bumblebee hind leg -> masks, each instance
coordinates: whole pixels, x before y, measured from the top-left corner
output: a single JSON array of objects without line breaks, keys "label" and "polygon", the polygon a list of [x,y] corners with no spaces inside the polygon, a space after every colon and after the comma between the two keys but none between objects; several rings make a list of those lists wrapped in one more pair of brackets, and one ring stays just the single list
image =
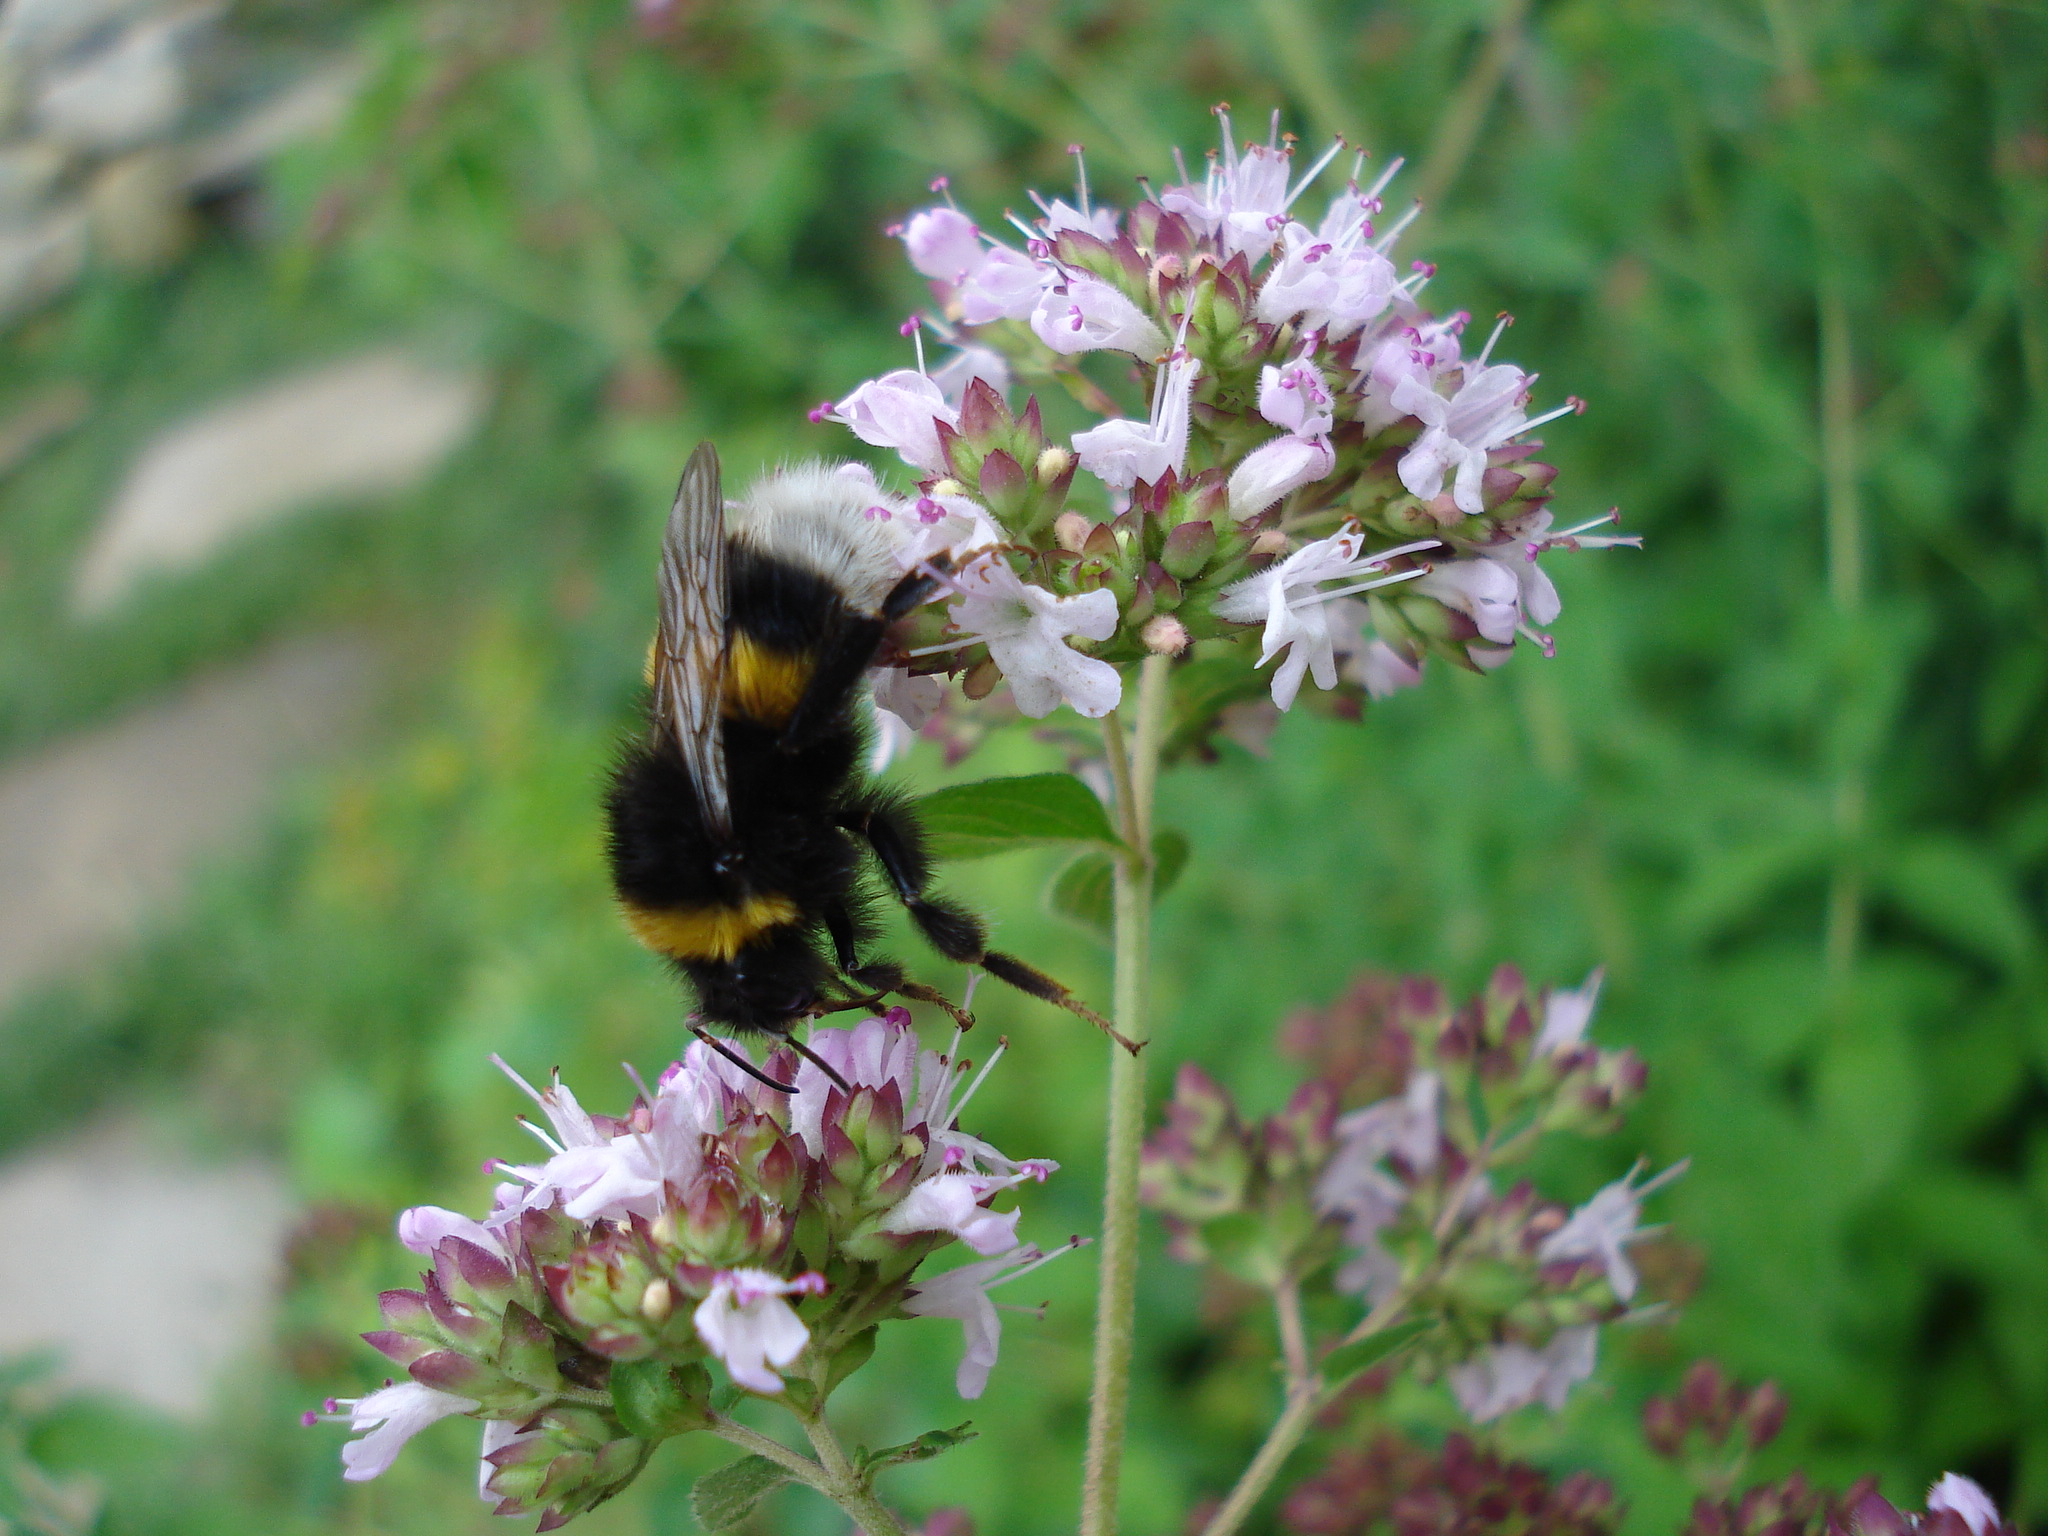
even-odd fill
[{"label": "bumblebee hind leg", "polygon": [[859,960],[855,925],[851,914],[843,907],[827,911],[826,922],[839,968],[848,979],[872,991],[870,996],[849,1000],[839,1007],[870,1006],[892,994],[942,1008],[963,1031],[974,1025],[973,1015],[955,1004],[936,989],[909,980],[900,964],[888,959],[874,959],[864,963]]},{"label": "bumblebee hind leg", "polygon": [[1109,1020],[1084,1005],[1060,982],[1018,958],[986,948],[986,930],[980,919],[953,900],[926,894],[930,866],[917,825],[885,795],[870,794],[846,810],[842,824],[868,842],[900,902],[934,949],[948,959],[978,967],[1004,983],[1083,1018],[1134,1055],[1141,1047],[1116,1030]]}]

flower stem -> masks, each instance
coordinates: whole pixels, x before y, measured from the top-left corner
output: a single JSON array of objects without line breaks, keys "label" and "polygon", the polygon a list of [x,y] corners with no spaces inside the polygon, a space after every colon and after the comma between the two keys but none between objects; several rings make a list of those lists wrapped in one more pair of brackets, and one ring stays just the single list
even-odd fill
[{"label": "flower stem", "polygon": [[789,1473],[793,1479],[831,1497],[824,1469],[817,1463],[764,1434],[723,1414],[713,1413],[710,1426],[713,1433],[732,1444],[775,1463]]},{"label": "flower stem", "polygon": [[853,1467],[820,1412],[813,1415],[797,1415],[819,1456],[816,1461],[725,1415],[713,1413],[710,1430],[732,1444],[775,1463],[796,1480],[837,1504],[867,1536],[906,1536],[902,1526]]},{"label": "flower stem", "polygon": [[[1144,1057],[1111,1044],[1108,1102],[1107,1162],[1089,1427],[1080,1527],[1082,1536],[1114,1536],[1128,1406],[1138,1239],[1138,1170],[1144,1119]],[[1105,746],[1116,791],[1116,812],[1124,848],[1114,868],[1114,1020],[1120,1032],[1140,1045],[1148,1039],[1150,923],[1153,896],[1152,805],[1166,718],[1169,658],[1153,655],[1140,665],[1134,741],[1127,743],[1120,710],[1104,719]]]},{"label": "flower stem", "polygon": [[831,1484],[821,1490],[844,1510],[867,1536],[906,1536],[901,1523],[874,1493],[867,1480],[854,1468],[830,1426],[821,1405],[815,1413],[799,1416]]},{"label": "flower stem", "polygon": [[[1290,1369],[1287,1405],[1245,1471],[1203,1531],[1201,1536],[1230,1536],[1242,1525],[1311,1426],[1317,1414],[1332,1401],[1347,1382],[1327,1383],[1312,1371],[1297,1378]],[[1373,1308],[1338,1347],[1357,1342],[1389,1327],[1406,1307],[1406,1293],[1398,1292]],[[1276,1294],[1276,1302],[1282,1302],[1283,1324],[1286,1314],[1283,1298]]]},{"label": "flower stem", "polygon": [[1305,1382],[1290,1392],[1288,1405],[1231,1492],[1203,1532],[1203,1536],[1229,1536],[1241,1526],[1304,1435],[1323,1402],[1318,1382]]}]

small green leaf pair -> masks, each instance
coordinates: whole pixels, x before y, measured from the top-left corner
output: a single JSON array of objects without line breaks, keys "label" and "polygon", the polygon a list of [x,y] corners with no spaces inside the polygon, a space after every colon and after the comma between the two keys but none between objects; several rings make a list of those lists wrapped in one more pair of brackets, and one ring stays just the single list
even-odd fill
[{"label": "small green leaf pair", "polygon": [[[691,1494],[692,1513],[700,1526],[708,1532],[723,1531],[739,1523],[767,1495],[792,1479],[788,1471],[767,1458],[757,1454],[743,1457],[697,1479]],[[871,1452],[863,1449],[856,1452],[853,1464],[863,1484],[884,1467],[931,1459],[975,1437],[970,1422],[952,1428],[927,1432],[908,1443]]]},{"label": "small green leaf pair", "polygon": [[[982,857],[1023,848],[1079,845],[1082,851],[1055,878],[1047,896],[1051,910],[1106,938],[1111,933],[1114,862],[1124,847],[1098,798],[1073,774],[1047,773],[981,781],[942,789],[920,799],[917,809],[937,858],[956,859]],[[1170,887],[1184,869],[1189,854],[1187,839],[1175,832],[1160,832],[1153,843],[1155,897]]]}]

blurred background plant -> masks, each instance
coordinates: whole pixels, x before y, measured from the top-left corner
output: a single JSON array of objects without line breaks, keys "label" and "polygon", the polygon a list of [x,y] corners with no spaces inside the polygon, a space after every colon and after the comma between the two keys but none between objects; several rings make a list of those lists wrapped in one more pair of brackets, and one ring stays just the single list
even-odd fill
[{"label": "blurred background plant", "polygon": [[[187,93],[148,143],[187,144],[261,97],[254,66],[360,82],[337,133],[268,141],[221,183],[174,182],[178,236],[135,260],[97,237],[17,311],[0,346],[0,1062],[0,1143],[223,1194],[256,1294],[229,1371],[153,1402],[80,1389],[5,1423],[51,1486],[104,1490],[103,1529],[130,1532],[483,1531],[466,1435],[428,1433],[387,1479],[346,1490],[296,1410],[352,1372],[373,1385],[364,1287],[409,1283],[386,1234],[401,1204],[474,1204],[512,1092],[482,1060],[491,1049],[588,1077],[677,1052],[673,994],[611,916],[596,845],[596,785],[631,703],[651,615],[651,551],[681,457],[714,435],[732,471],[847,445],[804,410],[902,362],[894,323],[923,296],[886,229],[943,173],[971,207],[1066,182],[1065,145],[1083,142],[1101,196],[1211,138],[1213,101],[1412,160],[1398,192],[1428,205],[1402,250],[1446,262],[1445,305],[1516,314],[1515,351],[1592,408],[1549,440],[1568,487],[1623,506],[1646,554],[1559,570],[1571,619],[1559,652],[1482,680],[1443,671],[1353,723],[1300,712],[1163,776],[1159,814],[1192,851],[1158,918],[1160,1048],[1228,1080],[1249,1115],[1278,1110],[1299,1069],[1268,1046],[1291,1007],[1371,1010],[1361,967],[1435,972],[1468,993],[1504,958],[1550,983],[1608,964],[1601,1032],[1652,1066],[1630,1139],[1658,1165],[1694,1158],[1659,1206],[1685,1239],[1635,1250],[1655,1292],[1683,1301],[1670,1328],[1627,1330],[1563,1418],[1509,1417],[1484,1454],[1612,1480],[1634,1529],[1677,1528],[1694,1495],[1636,1426],[1694,1356],[1780,1383],[1795,1409],[1751,1472],[1841,1488],[1871,1470],[1902,1508],[1944,1467],[1974,1474],[2023,1523],[2048,1514],[2048,1020],[2041,999],[2048,663],[2041,538],[2048,496],[2048,20],[2019,6],[1584,0],[1029,3],[277,0],[180,10],[137,1],[64,45],[74,65],[175,34]],[[1150,1231],[1125,1513],[1133,1529],[1173,1529],[1262,1433],[1275,1389],[1245,1300],[1162,1261]],[[1013,1326],[971,1445],[897,1475],[911,1509],[964,1504],[993,1536],[1066,1528],[1086,1390],[1087,1261],[1045,1271],[1046,1321]],[[980,1108],[989,1132],[1062,1159],[1044,1221],[1090,1230],[1103,1049],[1070,1018],[984,993],[984,1018],[1017,1046]],[[170,1275],[189,1228],[97,1223],[93,1187],[45,1179],[5,1244],[6,1286],[103,1333]],[[950,870],[948,884],[999,917],[1003,944],[1101,996],[1096,941],[1043,909],[1046,858],[1022,853]],[[901,1338],[844,1395],[871,1445],[951,1421],[952,1340]],[[6,55],[0,177],[48,163],[50,79]],[[591,1532],[690,1529],[682,1455],[588,1520]],[[915,785],[1061,764],[1061,747],[1013,728],[954,771],[926,746],[900,771]],[[69,151],[32,210],[66,209],[112,160]],[[1571,1147],[1548,1173],[1584,1192],[1624,1171],[1619,1150]],[[823,1533],[838,1517],[782,1494],[755,1519]],[[1453,1425],[1442,1396],[1392,1406],[1426,1444]],[[85,1232],[111,1278],[105,1300],[70,1276]],[[0,36],[67,6],[8,0]],[[270,1164],[286,1188],[231,1182]],[[374,503],[378,516],[287,515]]]}]

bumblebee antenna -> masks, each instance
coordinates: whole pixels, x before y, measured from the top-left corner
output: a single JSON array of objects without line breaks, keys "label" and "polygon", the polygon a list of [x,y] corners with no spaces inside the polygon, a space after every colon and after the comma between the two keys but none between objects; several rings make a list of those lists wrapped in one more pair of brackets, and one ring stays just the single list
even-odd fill
[{"label": "bumblebee antenna", "polygon": [[785,1094],[793,1094],[797,1091],[794,1085],[781,1082],[768,1074],[746,1057],[736,1052],[723,1041],[711,1035],[702,1026],[692,1024],[690,1028],[693,1035],[729,1062],[770,1089]]},{"label": "bumblebee antenna", "polygon": [[835,1068],[814,1052],[811,1047],[791,1035],[783,1037],[783,1043],[787,1044],[804,1059],[814,1065],[833,1083],[850,1096],[854,1093],[853,1087]]}]

